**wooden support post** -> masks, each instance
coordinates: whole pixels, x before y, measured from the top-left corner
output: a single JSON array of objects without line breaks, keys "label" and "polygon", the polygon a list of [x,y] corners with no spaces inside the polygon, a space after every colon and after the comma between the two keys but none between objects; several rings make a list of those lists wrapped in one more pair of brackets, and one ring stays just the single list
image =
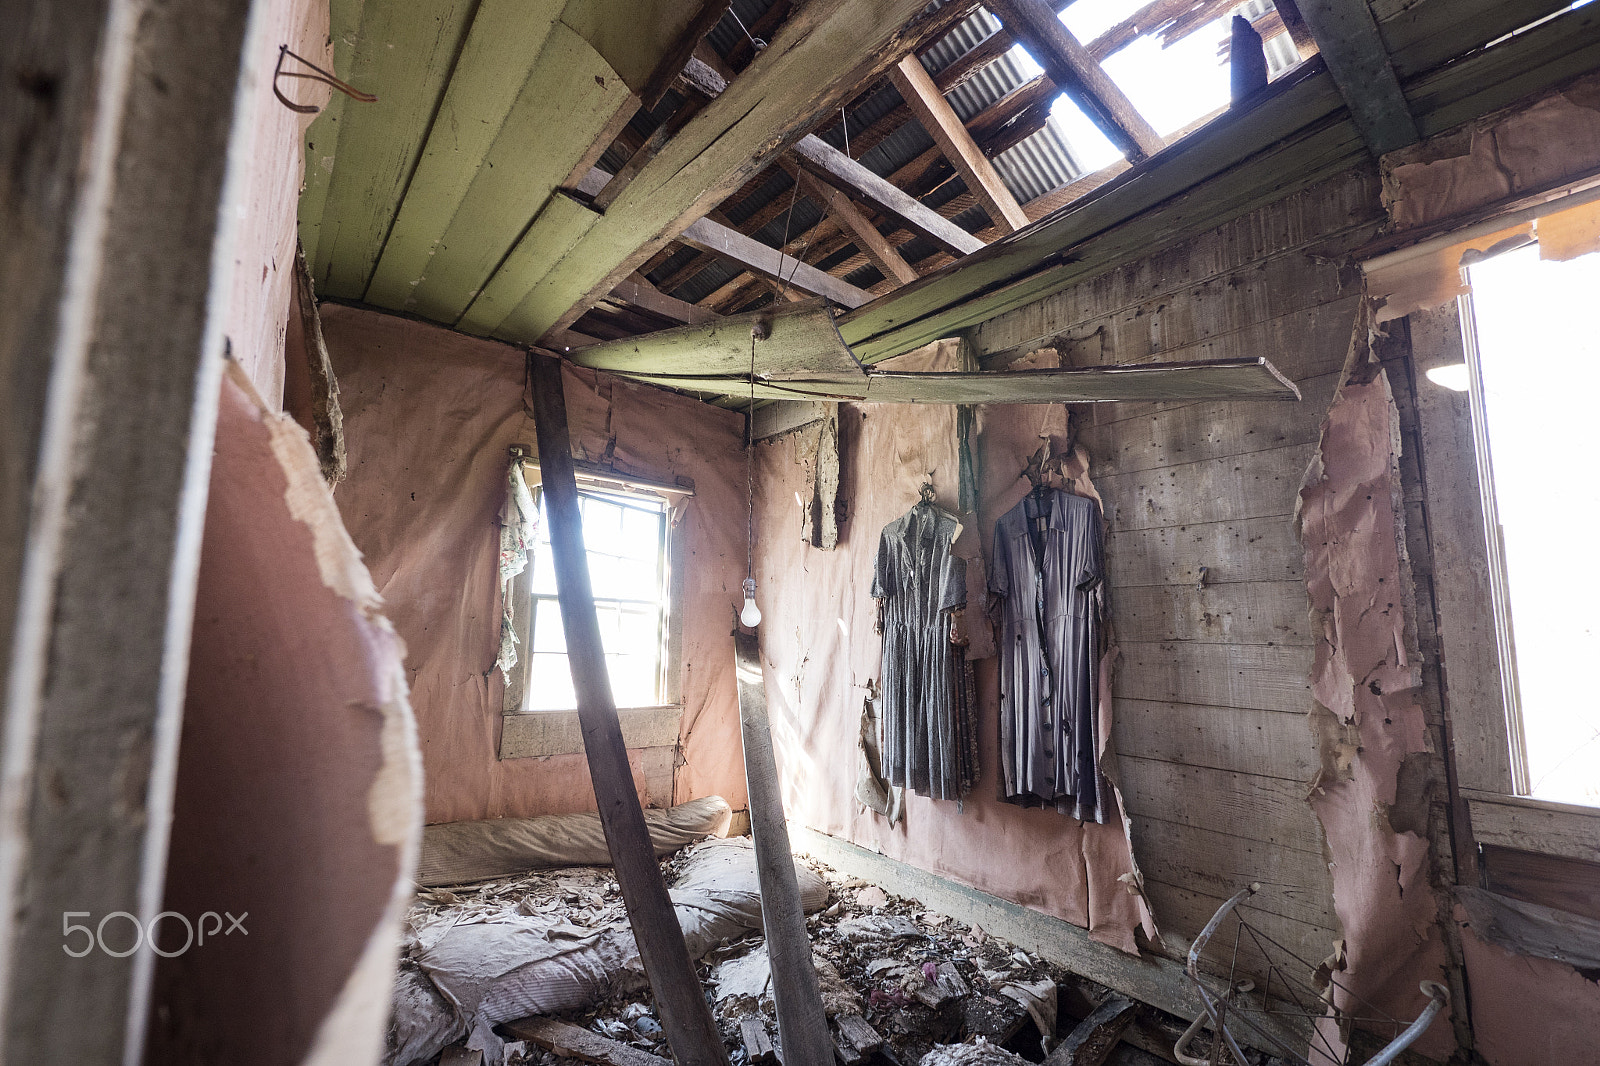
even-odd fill
[{"label": "wooden support post", "polygon": [[763,926],[769,955],[784,1066],[831,1066],[835,1050],[823,1008],[799,891],[782,803],[768,716],[757,634],[739,629],[735,634],[736,666],[745,767],[761,897]]},{"label": "wooden support post", "polygon": [[1164,145],[1162,140],[1088,51],[1063,25],[1052,8],[1041,0],[995,0],[989,6],[1015,37],[1024,44],[1058,87],[1069,94],[1132,164],[1154,154]]},{"label": "wooden support post", "polygon": [[908,106],[962,177],[965,183],[997,226],[1008,233],[1028,225],[1029,219],[991,164],[974,142],[962,123],[915,56],[908,56],[890,70],[890,79]]},{"label": "wooden support post", "polygon": [[659,868],[636,793],[612,693],[595,609],[581,524],[559,358],[530,351],[529,368],[544,495],[550,522],[551,548],[557,575],[558,597],[586,754],[601,820],[632,929],[660,1011],[661,1023],[680,1066],[728,1066],[728,1057],[699,982]]}]

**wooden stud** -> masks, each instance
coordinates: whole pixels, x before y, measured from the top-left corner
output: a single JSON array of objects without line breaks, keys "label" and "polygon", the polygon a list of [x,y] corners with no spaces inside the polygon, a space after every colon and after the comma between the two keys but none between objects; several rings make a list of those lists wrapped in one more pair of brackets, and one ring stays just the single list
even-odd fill
[{"label": "wooden stud", "polygon": [[338,386],[324,337],[309,270],[303,249],[297,246],[294,270],[296,302],[310,391],[310,410],[312,443],[316,451],[324,480],[334,486],[346,476],[347,459]]},{"label": "wooden stud", "polygon": [[1137,162],[1158,152],[1165,144],[1086,48],[1067,30],[1050,6],[1041,0],[995,0],[992,9],[1017,38],[1022,41],[1058,87],[1071,96],[1130,162]]},{"label": "wooden stud", "polygon": [[1230,98],[1232,106],[1239,106],[1266,87],[1269,80],[1268,67],[1262,36],[1246,18],[1236,15],[1232,18],[1229,55],[1230,73]]},{"label": "wooden stud", "polygon": [[975,144],[967,130],[915,56],[907,56],[890,71],[890,79],[916,117],[961,175],[969,190],[977,197],[992,221],[1008,233],[1026,226],[1029,220],[988,159]]},{"label": "wooden stud", "polygon": [[763,925],[771,965],[772,981],[785,1066],[830,1066],[835,1052],[824,1011],[794,868],[768,717],[758,635],[740,628],[734,636],[741,729],[752,832],[755,844]]},{"label": "wooden stud", "polygon": [[560,360],[531,351],[528,357],[544,498],[549,517],[551,548],[557,575],[558,597],[587,759],[600,815],[632,929],[660,1011],[661,1023],[678,1062],[698,1066],[727,1066],[728,1057],[692,963],[654,853],[633,782],[625,744],[612,693],[594,604],[577,496]]},{"label": "wooden stud", "polygon": [[1274,0],[1274,6],[1302,61],[1318,54],[1319,48],[1297,5],[1296,0]]}]

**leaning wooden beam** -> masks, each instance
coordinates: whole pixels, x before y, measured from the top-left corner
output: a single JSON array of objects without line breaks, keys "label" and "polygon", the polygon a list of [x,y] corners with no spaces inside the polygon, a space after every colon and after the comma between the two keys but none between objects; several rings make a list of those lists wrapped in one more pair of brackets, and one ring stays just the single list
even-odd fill
[{"label": "leaning wooden beam", "polygon": [[[758,378],[753,392],[757,399],[829,399],[873,403],[1001,404],[1150,401],[1231,400],[1299,401],[1300,391],[1263,357],[1172,363],[1142,363],[1060,369],[919,373],[867,371],[864,377],[818,373],[810,377],[794,376],[783,380]],[[625,374],[638,380],[698,392],[737,396],[749,396],[749,378],[658,374],[638,372]]]},{"label": "leaning wooden beam", "polygon": [[1372,154],[1378,156],[1416,142],[1420,134],[1366,0],[1304,0],[1297,5],[1350,112],[1353,121]]},{"label": "leaning wooden beam", "polygon": [[740,628],[735,633],[736,669],[745,770],[761,900],[762,924],[769,956],[784,1066],[833,1066],[834,1047],[823,1006],[791,851],[773,747],[757,633]]},{"label": "leaning wooden beam", "polygon": [[1059,88],[1068,93],[1130,162],[1137,162],[1161,150],[1163,140],[1133,106],[1126,96],[1081,43],[1066,28],[1044,0],[995,0],[989,6],[1017,39],[1021,40]]},{"label": "leaning wooden beam", "polygon": [[919,0],[888,0],[868,5],[837,0],[815,0],[796,9],[767,46],[720,97],[705,107],[637,176],[609,210],[572,243],[556,269],[541,272],[525,298],[527,332],[569,327],[589,306],[737,188],[806,132],[819,116],[829,113],[862,81],[875,77],[900,56],[918,46],[934,17],[918,18],[926,4]]},{"label": "leaning wooden beam", "polygon": [[1009,233],[1028,224],[1027,217],[988,159],[975,144],[967,130],[914,55],[902,60],[889,74],[892,82],[914,114],[962,177],[969,190],[976,195],[993,222]]},{"label": "leaning wooden beam", "polygon": [[732,262],[744,269],[770,277],[804,292],[824,297],[846,308],[856,308],[870,301],[871,294],[733,229],[703,217],[685,228],[679,236],[681,242]]},{"label": "leaning wooden beam", "polygon": [[1274,0],[1274,6],[1293,42],[1301,60],[1308,59],[1319,52],[1319,48],[1297,5],[1296,0]]},{"label": "leaning wooden beam", "polygon": [[854,205],[846,194],[819,181],[807,172],[796,167],[792,173],[801,186],[801,192],[821,205],[854,239],[857,246],[878,268],[885,277],[903,284],[916,280],[919,275],[868,218]]},{"label": "leaning wooden beam", "polygon": [[[784,379],[824,374],[849,380],[864,380],[864,371],[840,338],[831,313],[820,300],[812,300],[719,319],[706,324],[679,328],[573,349],[567,357],[578,366],[621,373],[703,377],[722,376],[747,379],[753,370],[758,379]],[[758,328],[768,336],[752,348],[752,328]]]},{"label": "leaning wooden beam", "polygon": [[612,693],[594,604],[577,496],[563,388],[561,362],[556,357],[529,352],[529,369],[544,496],[550,522],[551,548],[557,576],[558,598],[587,760],[601,820],[632,929],[660,1011],[662,1025],[677,1062],[697,1066],[727,1066],[729,1060],[699,982],[659,868],[637,796]]},{"label": "leaning wooden beam", "polygon": [[956,255],[964,255],[984,247],[984,243],[861,164],[819,138],[809,135],[795,146],[794,155],[799,164],[822,181],[880,212],[898,219],[906,228],[927,238],[938,246]]}]

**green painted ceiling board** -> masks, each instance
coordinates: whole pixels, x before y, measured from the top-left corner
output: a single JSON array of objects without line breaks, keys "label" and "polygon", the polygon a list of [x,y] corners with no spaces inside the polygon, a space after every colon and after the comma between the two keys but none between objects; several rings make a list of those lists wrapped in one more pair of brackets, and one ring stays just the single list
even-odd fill
[{"label": "green painted ceiling board", "polygon": [[[757,399],[841,399],[871,403],[1026,404],[1093,402],[1227,400],[1299,401],[1300,392],[1263,357],[1171,363],[1144,363],[1071,368],[980,372],[868,372],[864,379],[846,374],[790,380],[756,382],[754,393]],[[625,373],[621,375],[659,385],[738,398],[750,396],[750,381],[729,377]],[[588,349],[575,349],[569,359]]]},{"label": "green painted ceiling board", "polygon": [[1379,32],[1396,72],[1402,79],[1421,73],[1567,6],[1571,0],[1422,0],[1379,23]]},{"label": "green painted ceiling board", "polygon": [[351,299],[361,299],[406,186],[411,176],[476,6],[473,0],[386,0],[365,5],[350,70],[338,72],[349,82],[380,97],[376,104],[347,107],[342,114],[335,165],[324,205],[313,270],[320,295]]},{"label": "green painted ceiling board", "polygon": [[407,309],[413,286],[425,275],[435,248],[447,229],[540,57],[565,0],[481,0],[437,115],[365,296],[368,303],[394,309]]},{"label": "green painted ceiling board", "polygon": [[411,292],[405,308],[433,321],[451,322],[460,317],[528,225],[631,93],[594,49],[564,24],[555,24],[533,70],[432,254],[423,276]]},{"label": "green painted ceiling board", "polygon": [[525,305],[533,289],[566,250],[571,248],[601,216],[595,210],[560,192],[552,195],[501,265],[456,324],[456,328],[468,333],[516,340],[530,311]]},{"label": "green painted ceiling board", "polygon": [[690,29],[704,6],[703,0],[569,0],[561,20],[592,44],[634,93],[642,93],[663,59],[666,51]]},{"label": "green painted ceiling board", "polygon": [[653,158],[541,285],[539,317],[529,321],[529,331],[541,335],[585,296],[634,270],[642,261],[772,160],[774,153],[801,136],[815,116],[832,109],[855,84],[885,68],[901,52],[901,28],[926,5],[919,0],[815,0],[802,6],[755,61]]},{"label": "green painted ceiling board", "polygon": [[[332,173],[343,110],[351,101],[340,92],[330,92],[329,102],[308,128],[305,143],[304,171],[298,209],[299,233],[308,264],[316,262],[316,251],[328,188]],[[330,38],[332,46],[332,71],[336,74],[346,74],[352,67],[356,40],[365,0],[334,0],[330,6]]]},{"label": "green painted ceiling board", "polygon": [[[710,375],[749,376],[752,365],[756,376],[767,379],[813,378],[821,374],[861,380],[864,371],[839,336],[832,314],[822,300],[791,304],[776,310],[728,317],[704,324],[682,327],[571,350],[566,357],[578,365],[603,370],[701,378]],[[752,326],[763,322],[769,331],[766,340],[752,341]]]}]

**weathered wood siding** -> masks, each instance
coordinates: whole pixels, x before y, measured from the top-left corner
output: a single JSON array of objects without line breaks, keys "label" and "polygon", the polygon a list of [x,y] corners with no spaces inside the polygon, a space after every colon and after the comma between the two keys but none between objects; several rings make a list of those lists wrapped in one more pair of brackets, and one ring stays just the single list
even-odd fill
[{"label": "weathered wood siding", "polygon": [[1117,675],[1115,735],[1123,792],[1136,829],[1135,849],[1171,955],[1178,956],[1225,897],[1254,880],[1263,884],[1249,915],[1254,925],[1305,960],[1320,962],[1339,937],[1320,827],[1304,799],[1319,762],[1307,719],[1312,642],[1301,550],[1292,524],[1297,492],[1344,361],[1361,289],[1346,253],[1373,236],[1381,219],[1376,175],[1363,167],[1270,204],[1217,229],[985,324],[974,333],[980,355],[990,367],[1040,347],[1056,347],[1063,365],[1264,355],[1301,387],[1302,404],[1207,403],[1115,404],[1084,408],[1082,436],[1106,510],[1112,611],[1123,656]]}]

